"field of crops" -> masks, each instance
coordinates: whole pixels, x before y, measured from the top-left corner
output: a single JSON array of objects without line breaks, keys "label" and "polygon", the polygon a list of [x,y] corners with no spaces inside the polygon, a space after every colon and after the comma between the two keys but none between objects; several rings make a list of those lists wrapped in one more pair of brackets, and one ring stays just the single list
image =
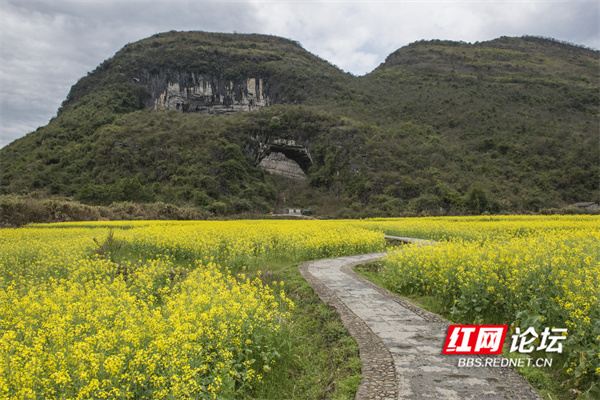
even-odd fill
[{"label": "field of crops", "polygon": [[279,258],[287,263],[385,250],[384,234],[441,240],[433,247],[409,247],[387,258],[384,275],[389,285],[402,293],[432,294],[440,298],[453,315],[472,321],[541,327],[568,327],[566,371],[582,385],[600,376],[600,254],[600,222],[597,217],[575,216],[570,217],[505,217],[382,219],[355,221],[231,221],[161,222],[157,221],[42,224],[0,231],[0,398],[23,399],[50,398],[248,398],[277,367],[287,346],[285,334],[294,305],[282,289],[282,283],[253,277],[265,262]]},{"label": "field of crops", "polygon": [[246,397],[277,364],[285,343],[285,331],[292,303],[285,295],[279,281],[264,285],[260,279],[249,280],[243,273],[270,258],[283,258],[292,261],[382,250],[386,244],[380,233],[332,222],[308,221],[242,221],[238,222],[129,222],[40,225],[0,231],[0,317],[0,399],[101,398],[223,398]]},{"label": "field of crops", "polygon": [[534,327],[538,333],[545,327],[568,328],[564,355],[560,360],[565,366],[564,370],[573,386],[581,386],[595,381],[600,383],[600,220],[596,217],[573,216],[569,217],[496,217],[415,219],[398,221],[386,220],[376,224],[378,229],[405,236],[441,240],[436,246],[411,246],[388,256],[383,273],[387,285],[399,293],[435,296],[455,319],[468,323],[509,324],[513,330],[517,325],[525,328]]}]

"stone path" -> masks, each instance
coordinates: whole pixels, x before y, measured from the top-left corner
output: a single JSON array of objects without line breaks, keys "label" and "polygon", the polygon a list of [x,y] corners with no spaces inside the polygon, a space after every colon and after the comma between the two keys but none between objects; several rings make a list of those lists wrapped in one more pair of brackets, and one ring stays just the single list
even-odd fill
[{"label": "stone path", "polygon": [[[307,262],[299,266],[300,271],[323,301],[333,306],[338,310],[345,325],[359,345],[363,377],[355,399],[512,399],[542,399],[519,374],[510,369],[498,367],[462,368],[457,367],[460,356],[442,355],[442,349],[449,324],[441,318],[381,288],[353,272],[351,266],[380,259],[385,253],[368,254]],[[405,241],[427,243],[417,239],[399,238]]]}]

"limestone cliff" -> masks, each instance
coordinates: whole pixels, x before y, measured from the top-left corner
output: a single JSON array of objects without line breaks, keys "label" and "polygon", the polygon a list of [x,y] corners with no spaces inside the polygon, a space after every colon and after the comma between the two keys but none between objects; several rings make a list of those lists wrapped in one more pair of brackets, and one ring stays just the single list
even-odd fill
[{"label": "limestone cliff", "polygon": [[199,74],[191,72],[172,71],[168,70],[153,74],[148,74],[145,80],[150,95],[147,101],[147,107],[155,109],[177,110],[184,112],[209,113],[222,114],[243,111],[254,111],[270,105],[271,102],[266,92],[264,83],[262,78],[249,77],[235,82],[221,77]]}]

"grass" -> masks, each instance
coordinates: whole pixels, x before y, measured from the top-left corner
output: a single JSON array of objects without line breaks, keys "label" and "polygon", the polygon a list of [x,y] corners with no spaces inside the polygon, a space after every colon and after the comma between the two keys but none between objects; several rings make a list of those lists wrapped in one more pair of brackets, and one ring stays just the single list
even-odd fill
[{"label": "grass", "polygon": [[247,276],[259,275],[265,283],[280,281],[285,282],[286,296],[293,300],[295,305],[288,328],[290,347],[287,354],[281,362],[279,371],[267,377],[263,385],[256,390],[255,398],[268,399],[354,399],[362,376],[358,346],[343,324],[336,310],[322,302],[299,272],[297,266],[284,259],[270,261],[255,271],[248,271]]},{"label": "grass", "polygon": [[[362,377],[358,345],[344,326],[336,310],[321,301],[300,273],[295,263],[285,257],[269,260],[255,268],[245,269],[244,274],[248,278],[260,277],[264,284],[270,285],[283,281],[286,295],[296,304],[287,325],[287,339],[288,345],[275,367],[251,393],[251,399],[276,399],[303,400],[321,399],[344,400],[354,398]],[[115,272],[119,274],[118,266],[128,261],[134,263],[144,258],[143,254],[133,251],[130,246],[114,238],[112,229],[103,242],[95,240],[97,247],[96,251],[99,256],[110,258],[117,266]],[[185,268],[186,262],[181,260],[171,260]]]},{"label": "grass", "polygon": [[[543,399],[562,400],[570,400],[578,398],[580,392],[575,389],[569,389],[564,387],[561,383],[560,371],[550,369],[542,369],[534,367],[525,367],[516,367],[515,370],[521,374],[538,392]],[[511,359],[515,359],[523,356],[516,353],[508,353],[505,345],[502,356]],[[588,397],[586,398],[591,399],[594,397]],[[584,399],[587,397],[582,397]]]},{"label": "grass", "polygon": [[[560,372],[555,370],[530,367],[525,367],[519,368],[515,368],[538,392],[543,399],[554,400],[572,400],[577,398],[580,394],[577,390],[565,388],[560,382],[559,377]],[[467,324],[467,321],[455,320],[451,320],[449,311],[433,296],[407,296],[399,293],[395,293],[422,308],[438,315],[445,319],[452,324]],[[355,272],[374,283],[384,288],[393,292],[386,284],[381,273],[383,266],[383,262],[373,262],[360,265],[353,268]],[[507,352],[510,347],[510,337],[508,334],[502,355],[507,358],[516,358],[521,356],[520,354]],[[581,397],[591,399],[592,397]]]}]

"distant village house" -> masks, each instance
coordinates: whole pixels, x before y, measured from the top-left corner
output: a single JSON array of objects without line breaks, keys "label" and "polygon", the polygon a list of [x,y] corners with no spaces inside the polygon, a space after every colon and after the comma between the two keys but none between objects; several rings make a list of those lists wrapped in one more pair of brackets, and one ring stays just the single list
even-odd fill
[{"label": "distant village house", "polygon": [[285,215],[286,214],[293,215],[302,215],[307,216],[311,215],[311,211],[308,209],[288,209],[284,210]]}]

